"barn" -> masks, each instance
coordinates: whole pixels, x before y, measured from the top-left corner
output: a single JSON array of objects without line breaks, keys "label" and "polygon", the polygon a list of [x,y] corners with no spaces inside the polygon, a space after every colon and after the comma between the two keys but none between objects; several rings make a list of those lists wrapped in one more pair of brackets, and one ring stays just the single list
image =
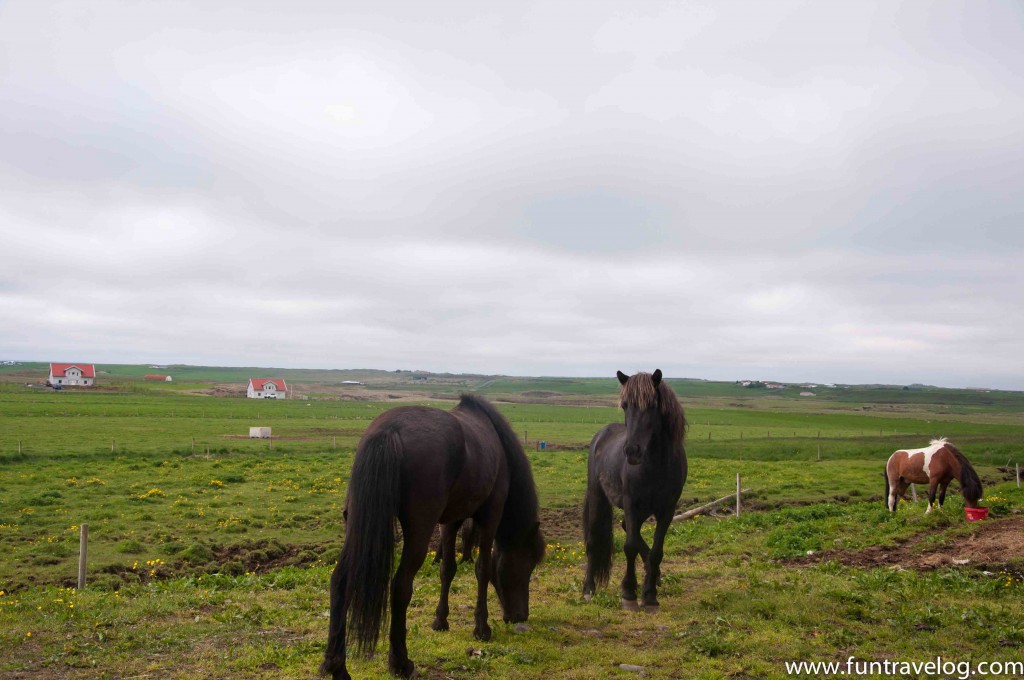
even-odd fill
[{"label": "barn", "polygon": [[95,383],[95,365],[89,364],[51,363],[50,366],[48,380],[49,384],[56,386],[93,386]]},{"label": "barn", "polygon": [[283,399],[287,398],[288,387],[283,379],[262,379],[250,378],[248,383],[247,392],[247,398],[278,399]]}]

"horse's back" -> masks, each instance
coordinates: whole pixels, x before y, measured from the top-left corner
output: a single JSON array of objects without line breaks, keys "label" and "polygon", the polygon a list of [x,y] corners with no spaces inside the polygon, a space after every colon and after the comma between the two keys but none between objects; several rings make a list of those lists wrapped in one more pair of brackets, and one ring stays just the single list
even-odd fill
[{"label": "horse's back", "polygon": [[591,461],[606,459],[613,454],[616,449],[621,451],[625,439],[626,431],[625,425],[621,423],[610,423],[601,428],[592,438],[589,449]]},{"label": "horse's back", "polygon": [[951,459],[954,455],[947,450],[947,443],[943,440],[932,442],[929,446],[915,449],[903,449],[895,451],[890,457],[886,465],[886,472],[889,480],[903,479],[908,482],[917,483],[928,483],[932,478],[947,477],[951,472]]},{"label": "horse's back", "polygon": [[595,434],[590,443],[588,459],[588,493],[600,491],[615,506],[622,507],[622,467],[625,461],[623,452],[626,430],[623,423],[611,423],[603,427]]},{"label": "horse's back", "polygon": [[458,420],[447,411],[419,406],[402,406],[387,411],[376,418],[364,434],[363,441],[368,441],[380,432],[395,432],[401,440],[401,463],[402,495],[406,506],[422,504],[423,500],[438,499],[445,497],[460,474],[465,463],[465,438]]},{"label": "horse's back", "polygon": [[496,510],[503,505],[508,492],[509,475],[504,448],[494,426],[485,415],[474,410],[457,408],[452,413],[462,430],[464,440],[463,463],[451,489],[450,501],[441,522],[452,521],[469,517],[489,499]]}]

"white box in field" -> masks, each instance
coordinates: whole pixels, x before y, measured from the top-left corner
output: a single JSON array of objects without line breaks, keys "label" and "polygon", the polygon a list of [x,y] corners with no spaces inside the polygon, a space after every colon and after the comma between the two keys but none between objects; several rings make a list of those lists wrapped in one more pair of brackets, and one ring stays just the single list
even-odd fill
[{"label": "white box in field", "polygon": [[271,438],[272,434],[271,432],[272,428],[270,427],[250,427],[249,434],[249,438]]}]

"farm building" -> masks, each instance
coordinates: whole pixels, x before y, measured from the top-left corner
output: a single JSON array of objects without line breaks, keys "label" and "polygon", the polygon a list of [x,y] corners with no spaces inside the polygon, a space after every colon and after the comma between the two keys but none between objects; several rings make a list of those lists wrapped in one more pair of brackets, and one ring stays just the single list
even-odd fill
[{"label": "farm building", "polygon": [[164,375],[150,374],[144,376],[145,381],[146,380],[171,382],[173,379],[170,375]]},{"label": "farm building", "polygon": [[80,386],[92,386],[95,382],[95,367],[91,364],[50,363],[48,380],[49,384],[63,386],[71,385]]},{"label": "farm building", "polygon": [[283,379],[257,379],[251,378],[248,383],[247,394],[247,398],[279,399],[283,399],[287,398],[288,387]]}]

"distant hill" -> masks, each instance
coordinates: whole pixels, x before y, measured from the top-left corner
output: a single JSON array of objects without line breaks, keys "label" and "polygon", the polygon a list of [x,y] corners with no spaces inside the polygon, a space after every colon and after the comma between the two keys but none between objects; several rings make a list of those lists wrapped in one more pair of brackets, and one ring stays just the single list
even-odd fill
[{"label": "distant hill", "polygon": [[[527,377],[496,375],[441,373],[413,370],[345,369],[307,369],[260,367],[224,367],[140,364],[96,364],[99,389],[123,388],[201,392],[226,396],[237,396],[251,377],[284,378],[297,394],[314,398],[403,399],[416,398],[454,398],[461,392],[473,392],[504,400],[542,403],[591,404],[613,404],[618,394],[618,381],[614,378]],[[800,396],[809,389],[808,383],[786,384],[776,389],[765,389],[766,384],[782,384],[758,380],[746,386],[740,381],[730,382],[683,378],[666,378],[680,398],[745,401],[749,399],[802,402],[834,402],[848,406],[852,404],[932,404],[968,407],[994,407],[1024,410],[1024,392],[978,389],[951,389],[922,385],[839,385],[813,384],[813,396]],[[2,362],[0,366],[0,382],[44,382],[48,372],[48,362]],[[155,372],[172,376],[173,382],[160,384],[144,380],[144,376]]]}]

